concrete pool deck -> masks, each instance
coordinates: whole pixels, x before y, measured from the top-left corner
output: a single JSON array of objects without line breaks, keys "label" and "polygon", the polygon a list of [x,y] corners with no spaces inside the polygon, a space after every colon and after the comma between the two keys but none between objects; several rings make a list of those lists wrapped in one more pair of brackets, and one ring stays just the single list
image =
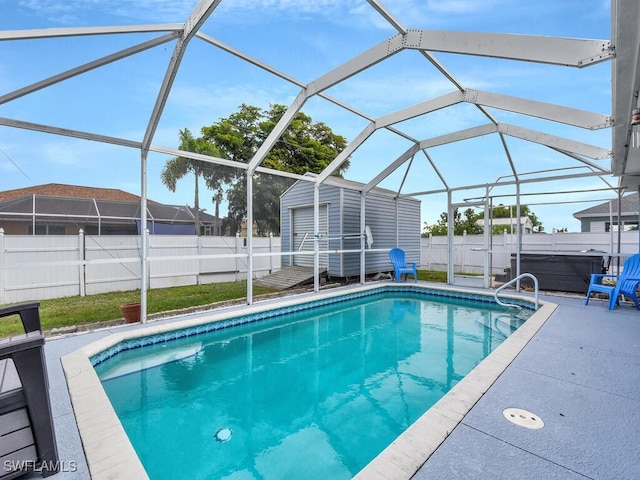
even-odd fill
[{"label": "concrete pool deck", "polygon": [[[637,376],[640,363],[640,312],[625,304],[610,313],[604,301],[593,300],[585,307],[583,298],[542,294],[541,299],[559,305],[553,314],[420,469],[413,478],[524,478],[640,478],[640,383]],[[49,479],[83,479],[90,478],[60,358],[113,333],[148,327],[137,325],[95,331],[46,341],[46,352],[56,433],[63,470]],[[508,423],[501,412],[510,406],[534,412],[546,424],[541,430],[531,430]],[[170,324],[175,318],[161,322]]]}]

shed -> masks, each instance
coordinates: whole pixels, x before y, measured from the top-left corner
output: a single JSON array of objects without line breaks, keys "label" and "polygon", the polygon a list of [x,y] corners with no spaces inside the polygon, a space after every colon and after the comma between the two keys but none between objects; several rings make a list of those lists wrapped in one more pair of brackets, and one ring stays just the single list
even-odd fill
[{"label": "shed", "polygon": [[[364,184],[333,177],[319,186],[319,251],[331,251],[320,255],[320,269],[326,269],[329,277],[347,277],[360,275],[360,251],[336,252],[347,250],[359,250],[361,235],[361,194]],[[370,229],[373,242],[366,256],[366,274],[391,271],[388,250],[396,246],[405,250],[407,261],[420,263],[420,236],[421,230],[420,201],[412,197],[398,196],[396,192],[375,187],[365,195],[365,224]],[[282,252],[314,251],[314,182],[299,180],[280,196],[281,239]],[[284,255],[282,259],[282,266],[313,266],[313,255]]]}]

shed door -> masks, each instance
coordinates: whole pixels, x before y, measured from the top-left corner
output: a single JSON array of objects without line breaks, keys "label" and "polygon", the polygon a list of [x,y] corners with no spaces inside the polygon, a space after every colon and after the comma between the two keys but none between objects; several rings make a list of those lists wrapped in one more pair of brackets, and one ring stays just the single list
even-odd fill
[{"label": "shed door", "polygon": [[[292,209],[292,229],[293,235],[292,244],[294,252],[301,251],[314,251],[314,207],[301,207]],[[328,212],[327,205],[319,205],[319,225],[320,233],[323,237],[319,243],[319,251],[327,250],[328,242],[325,238],[328,238]],[[293,265],[298,266],[302,266],[313,267],[314,261],[312,255],[293,255]],[[320,268],[327,268],[328,260],[327,262],[328,254],[319,254]]]}]

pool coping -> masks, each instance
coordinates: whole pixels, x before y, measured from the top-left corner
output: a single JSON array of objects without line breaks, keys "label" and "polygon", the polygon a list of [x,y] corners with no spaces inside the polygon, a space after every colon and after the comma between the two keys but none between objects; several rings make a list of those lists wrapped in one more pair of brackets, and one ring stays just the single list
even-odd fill
[{"label": "pool coping", "polygon": [[[114,333],[64,356],[61,361],[77,425],[92,479],[134,478],[143,479],[149,478],[126,434],[104,390],[91,362],[92,357],[122,342],[142,337],[170,332],[284,307],[387,287],[411,287],[481,296],[490,296],[489,292],[472,289],[428,284],[400,284],[389,282],[378,282],[374,284],[338,289],[309,295],[305,294],[257,303],[164,324],[146,324],[137,329]],[[354,477],[361,479],[370,478],[407,479],[414,475],[531,339],[553,312],[558,305],[541,301],[539,309],[515,332],[468,374],[452,389]],[[502,297],[531,303],[531,297],[504,293]]]}]

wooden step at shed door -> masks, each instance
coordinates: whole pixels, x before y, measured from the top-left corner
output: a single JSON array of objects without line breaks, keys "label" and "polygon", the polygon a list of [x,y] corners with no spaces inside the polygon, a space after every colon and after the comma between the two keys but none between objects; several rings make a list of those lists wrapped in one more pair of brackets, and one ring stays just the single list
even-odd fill
[{"label": "wooden step at shed door", "polygon": [[[314,277],[314,271],[313,267],[294,266],[292,267],[286,267],[267,276],[255,280],[254,283],[257,285],[278,290],[284,290],[307,284],[313,283]],[[320,269],[320,276],[326,276],[326,269]]]}]

